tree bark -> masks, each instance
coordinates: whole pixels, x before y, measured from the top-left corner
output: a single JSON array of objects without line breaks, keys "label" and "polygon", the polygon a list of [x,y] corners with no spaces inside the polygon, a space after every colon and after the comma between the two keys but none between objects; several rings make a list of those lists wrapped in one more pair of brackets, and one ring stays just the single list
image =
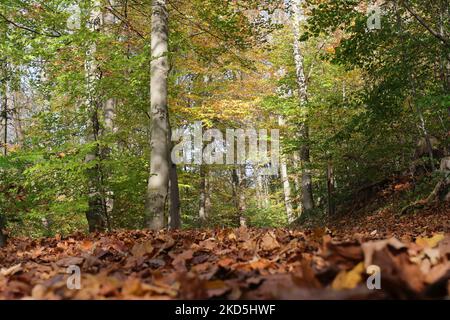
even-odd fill
[{"label": "tree bark", "polygon": [[7,243],[7,238],[5,234],[3,232],[3,227],[4,229],[6,222],[5,224],[5,219],[0,213],[0,248],[5,247]]},{"label": "tree bark", "polygon": [[243,186],[244,186],[245,179],[242,176],[241,168],[233,168],[232,171],[233,197],[234,195],[235,204],[238,218],[241,226],[246,224],[245,220],[244,213],[246,209],[246,200]]},{"label": "tree bark", "polygon": [[265,179],[262,175],[258,173],[256,180],[256,184],[259,203],[258,202],[258,207],[262,209],[268,209],[270,204],[269,198],[268,191],[266,187]]},{"label": "tree bark", "polygon": [[334,195],[335,186],[334,167],[331,161],[328,161],[327,168],[327,179],[328,207],[328,215],[331,217],[335,215],[336,211],[336,205]]},{"label": "tree bark", "polygon": [[95,102],[91,107],[90,128],[91,132],[89,135],[89,141],[96,143],[92,151],[87,155],[85,160],[88,165],[91,162],[97,161],[97,163],[87,169],[88,185],[88,210],[86,213],[86,217],[88,221],[89,232],[101,232],[106,230],[107,225],[106,212],[106,205],[104,200],[104,196],[102,188],[102,174],[99,160],[100,156],[98,141],[99,128],[98,111],[98,107]]},{"label": "tree bark", "polygon": [[[181,209],[179,188],[178,181],[178,176],[177,167],[175,163],[173,163],[170,154],[169,155],[170,166],[169,173],[170,201],[169,224],[169,229],[173,230],[181,228]],[[168,127],[169,135],[168,139],[170,147],[169,150],[169,154],[173,147],[172,138],[172,134],[170,126],[170,123],[168,123]]]},{"label": "tree bark", "polygon": [[[95,58],[96,44],[91,42],[88,46],[87,59],[85,65],[86,74],[87,96],[86,102],[89,114],[88,133],[88,141],[94,145],[89,154],[86,155],[85,161],[88,165],[86,173],[88,180],[88,209],[86,213],[86,217],[88,222],[89,232],[101,232],[106,230],[107,224],[107,220],[106,207],[103,186],[103,176],[101,170],[101,152],[98,140],[100,134],[99,111],[99,101],[97,95],[98,94],[96,86],[99,79],[99,75],[97,62]],[[98,31],[99,24],[98,20],[100,16],[99,2],[95,1],[90,17],[90,27],[93,32]],[[89,165],[92,162],[97,162],[93,165]]]},{"label": "tree bark", "polygon": [[145,213],[145,226],[156,231],[164,228],[164,216],[169,184],[169,171],[170,167],[169,160],[168,129],[169,124],[168,120],[167,97],[168,90],[167,85],[167,81],[169,69],[168,52],[168,21],[167,0],[153,0],[152,4],[151,53],[152,51],[151,70],[151,127],[150,150],[151,157],[150,164],[150,174],[147,191]]},{"label": "tree bark", "polygon": [[[285,206],[287,218],[289,224],[293,222],[294,222],[295,218],[294,210],[292,204],[291,191],[291,187],[289,181],[287,165],[286,161],[286,157],[284,155],[281,157],[280,164],[280,174],[282,182],[283,188]],[[280,117],[279,115],[279,121],[278,121],[280,126],[284,126],[285,124],[284,120],[281,115]]]},{"label": "tree bark", "polygon": [[8,98],[7,75],[7,65],[5,61],[4,66],[4,79],[5,77],[3,88],[3,99],[2,103],[3,107],[1,115],[2,117],[3,122],[2,143],[2,152],[3,156],[7,156],[8,150]]},{"label": "tree bark", "polygon": [[[102,136],[114,134],[116,130],[115,125],[117,98],[109,96],[103,104],[103,109],[104,129],[102,132]],[[108,229],[112,229],[110,218],[113,214],[114,208],[114,193],[107,185],[107,180],[111,173],[102,168],[101,172],[102,174],[102,185],[104,193],[104,211],[106,216]],[[102,11],[102,31],[108,35],[113,36],[112,29],[115,23],[115,17],[111,12],[106,10],[106,12]],[[107,145],[101,149],[101,158],[102,162],[111,157],[112,148]],[[113,9],[116,4],[116,0],[109,0],[109,4]]]},{"label": "tree bark", "polygon": [[180,213],[181,208],[179,191],[178,182],[178,176],[176,164],[171,163],[170,170],[170,214],[169,227],[171,230],[175,230],[181,228],[181,211]]},{"label": "tree bark", "polygon": [[207,184],[206,179],[207,181],[206,174],[206,170],[205,165],[200,165],[200,184],[199,191],[200,189],[199,202],[199,216],[200,220],[205,221],[206,221],[208,217],[208,213],[206,209],[207,189]]},{"label": "tree bark", "polygon": [[[292,0],[293,14],[293,29],[294,39],[293,43],[294,53],[294,58],[296,69],[296,77],[300,109],[303,109],[307,107],[308,99],[308,91],[307,82],[304,69],[304,59],[300,43],[300,30],[301,22],[304,18],[302,7],[303,0]],[[312,181],[312,177],[310,167],[310,155],[309,136],[308,115],[306,111],[305,119],[300,126],[299,135],[303,142],[300,151],[300,159],[302,163],[302,204],[303,210],[308,211],[314,208]]]},{"label": "tree bark", "polygon": [[13,95],[13,109],[12,107],[13,123],[15,132],[17,143],[19,147],[23,147],[24,141],[24,135],[22,121],[21,115],[21,111],[19,98],[19,94],[20,93],[16,92]]}]

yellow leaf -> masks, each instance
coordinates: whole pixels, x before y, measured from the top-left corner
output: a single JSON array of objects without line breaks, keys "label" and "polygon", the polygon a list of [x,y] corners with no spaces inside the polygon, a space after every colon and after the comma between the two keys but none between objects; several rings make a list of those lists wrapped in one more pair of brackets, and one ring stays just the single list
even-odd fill
[{"label": "yellow leaf", "polygon": [[418,237],[416,240],[416,244],[421,246],[424,247],[434,248],[435,247],[445,238],[444,234],[435,234],[433,237],[429,238],[422,237]]},{"label": "yellow leaf", "polygon": [[350,271],[342,271],[337,275],[332,284],[332,288],[335,290],[353,289],[354,288],[362,281],[362,274],[364,271],[364,263],[362,262],[355,267]]},{"label": "yellow leaf", "polygon": [[236,235],[232,232],[228,235],[228,239],[231,240],[235,240],[233,241],[237,240],[237,239]]}]

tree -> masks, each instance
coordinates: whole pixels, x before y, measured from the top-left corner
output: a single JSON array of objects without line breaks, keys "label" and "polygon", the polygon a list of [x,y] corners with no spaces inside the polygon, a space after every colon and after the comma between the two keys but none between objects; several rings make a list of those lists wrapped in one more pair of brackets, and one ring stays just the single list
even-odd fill
[{"label": "tree", "polygon": [[151,118],[150,141],[150,174],[146,199],[145,218],[145,226],[151,229],[159,230],[165,227],[164,216],[169,184],[169,176],[170,166],[168,133],[169,135],[168,100],[168,88],[167,80],[169,71],[168,48],[168,38],[169,34],[167,0],[152,0],[152,7],[151,50],[151,103],[150,114]]},{"label": "tree", "polygon": [[[296,78],[300,110],[307,108],[308,100],[308,87],[304,67],[304,57],[301,48],[300,38],[301,34],[301,23],[304,19],[303,8],[302,10],[303,0],[292,0],[293,16],[293,32],[294,36],[293,45],[293,51],[296,70]],[[310,157],[308,111],[305,111],[305,120],[300,124],[299,137],[301,140],[300,159],[302,163],[302,207],[304,211],[309,211],[314,208],[313,191],[311,171],[310,167],[311,163]]]},{"label": "tree", "polygon": [[[95,55],[97,46],[94,39],[93,43],[88,43],[88,47],[86,55],[86,76],[87,96],[86,103],[89,114],[88,142],[92,144],[92,149],[90,153],[86,155],[86,162],[88,166],[87,172],[88,182],[88,208],[86,215],[90,232],[98,232],[105,231],[107,227],[107,217],[105,191],[103,185],[103,176],[101,160],[101,149],[99,144],[101,124],[100,123],[99,112],[101,111],[102,103],[98,95],[99,70]],[[90,31],[97,32],[100,30],[101,20],[101,10],[99,1],[95,1],[90,15],[89,24]]]}]

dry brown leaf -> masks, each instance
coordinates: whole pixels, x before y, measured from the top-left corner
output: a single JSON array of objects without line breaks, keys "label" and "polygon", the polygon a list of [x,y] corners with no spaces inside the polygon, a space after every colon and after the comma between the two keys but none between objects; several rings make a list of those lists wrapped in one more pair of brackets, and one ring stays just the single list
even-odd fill
[{"label": "dry brown leaf", "polygon": [[274,233],[270,231],[269,231],[262,237],[260,246],[262,250],[267,251],[271,251],[280,248],[280,244],[278,242]]},{"label": "dry brown leaf", "polygon": [[143,256],[150,255],[153,251],[154,249],[151,243],[151,241],[147,241],[143,243],[138,243],[133,246],[131,250],[132,255],[136,258],[145,257]]},{"label": "dry brown leaf", "polygon": [[400,250],[406,248],[406,245],[399,241],[399,240],[395,238],[391,238],[389,239],[376,241],[372,241],[364,243],[361,246],[364,253],[364,264],[366,268],[370,266],[372,263],[373,254],[378,251],[382,251],[385,247],[389,246],[395,249],[396,250]]},{"label": "dry brown leaf", "polygon": [[85,258],[77,257],[67,257],[57,261],[56,264],[61,267],[68,267],[72,265],[80,265],[83,263],[84,259]]},{"label": "dry brown leaf", "polygon": [[4,276],[10,276],[22,271],[23,270],[22,265],[21,263],[18,264],[13,266],[9,268],[3,268],[0,270],[0,274]]}]

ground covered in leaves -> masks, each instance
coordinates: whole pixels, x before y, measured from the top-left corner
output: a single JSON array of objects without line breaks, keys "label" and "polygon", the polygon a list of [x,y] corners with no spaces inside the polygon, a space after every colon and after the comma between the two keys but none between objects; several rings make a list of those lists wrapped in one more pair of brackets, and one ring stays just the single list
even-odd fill
[{"label": "ground covered in leaves", "polygon": [[[354,234],[344,234],[345,226],[341,226],[340,233],[333,227],[307,231],[240,228],[229,230],[155,232],[147,231],[126,231],[107,234],[85,235],[79,234],[64,238],[59,237],[36,240],[30,239],[12,239],[7,247],[0,251],[0,299],[224,299],[441,299],[450,297],[450,233],[440,227],[449,221],[449,214],[447,210],[438,217],[442,223],[423,228],[418,217],[411,216],[409,220],[417,222],[409,224],[402,220],[389,226],[396,233],[389,238],[384,230],[370,229],[388,225],[368,225],[365,230],[348,228]],[[371,265],[377,265],[381,271],[381,290],[368,290],[366,282],[368,276],[367,267]],[[69,266],[79,266],[81,270],[81,290],[72,290],[67,287]],[[424,221],[431,220],[425,213]],[[404,228],[401,236],[400,225]]]}]

